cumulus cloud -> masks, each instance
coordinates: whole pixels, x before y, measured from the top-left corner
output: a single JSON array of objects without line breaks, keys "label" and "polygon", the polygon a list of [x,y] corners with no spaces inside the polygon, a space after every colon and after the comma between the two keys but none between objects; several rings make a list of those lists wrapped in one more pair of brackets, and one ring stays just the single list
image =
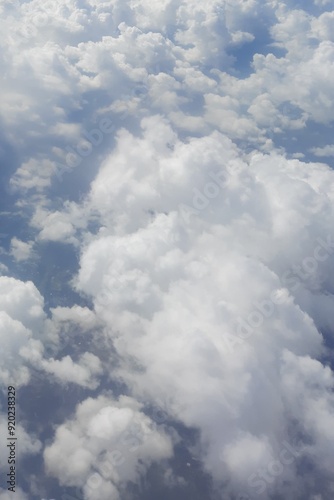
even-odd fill
[{"label": "cumulus cloud", "polygon": [[2,276],[0,279],[0,286],[1,310],[5,312],[15,320],[19,321],[27,328],[33,329],[37,331],[41,329],[45,315],[43,308],[44,304],[44,300],[35,286],[32,282],[23,282],[7,276]]},{"label": "cumulus cloud", "polygon": [[[306,292],[312,297],[328,286],[332,289],[333,235],[330,222],[333,208],[333,172],[323,164],[304,164],[298,160],[289,160],[278,154],[253,154],[243,158],[231,141],[219,134],[183,142],[179,141],[167,123],[157,117],[142,122],[144,136],[138,139],[124,132],[120,133],[115,151],[105,162],[91,189],[88,202],[99,211],[103,228],[84,248],[76,287],[93,297],[96,312],[106,323],[122,362],[119,373],[140,400],[168,400],[167,409],[171,417],[201,430],[200,457],[217,482],[228,481],[230,494],[246,488],[251,498],[255,494],[249,479],[256,470],[266,465],[269,457],[279,453],[283,442],[292,440],[289,394],[281,374],[285,369],[286,352],[301,364],[324,353],[323,338],[316,324],[332,317],[328,307],[318,314],[308,308],[303,297]],[[285,481],[297,495],[304,491],[296,476],[297,460],[294,466],[283,470],[280,480],[266,486],[269,491],[282,487]],[[294,417],[306,434],[311,432],[304,424],[304,410],[300,406]],[[318,440],[319,454],[327,454]],[[331,371],[316,360],[320,370]],[[332,405],[329,387],[327,405]],[[132,362],[134,358],[139,365],[137,370]],[[301,392],[308,394],[306,384]]]},{"label": "cumulus cloud", "polygon": [[61,324],[62,328],[64,328],[64,324],[68,322],[72,322],[79,325],[82,332],[92,329],[98,325],[98,319],[93,311],[92,311],[86,307],[81,307],[77,305],[70,308],[68,307],[58,307],[52,309],[52,325]]},{"label": "cumulus cloud", "polygon": [[143,473],[154,460],[160,460],[170,458],[172,451],[172,445],[170,439],[164,434],[163,430],[159,430],[149,418],[141,412],[141,406],[134,399],[124,396],[117,398],[100,396],[96,399],[91,398],[84,401],[77,407],[75,417],[58,427],[53,443],[46,448],[44,452],[45,463],[49,473],[58,478],[61,484],[83,488],[85,498],[92,499],[98,497],[107,500],[121,498],[120,493],[128,481],[134,481],[138,480],[138,474]]},{"label": "cumulus cloud", "polygon": [[99,384],[95,377],[102,374],[102,370],[100,360],[94,355],[90,353],[86,353],[81,356],[78,363],[74,363],[70,356],[66,356],[60,360],[49,359],[51,360],[41,362],[41,367],[48,373],[52,374],[62,382],[70,382],[75,383],[84,387],[95,389]]},{"label": "cumulus cloud", "polygon": [[32,282],[24,282],[5,276],[0,276],[0,326],[2,343],[0,376],[1,384],[6,386],[11,385],[21,386],[27,383],[29,379],[29,371],[22,359],[21,354],[21,349],[29,347],[33,336],[42,332],[45,315],[43,308],[43,299],[37,289]]},{"label": "cumulus cloud", "polygon": [[[153,112],[164,112],[176,126],[193,132],[217,128],[235,138],[246,140],[265,148],[267,133],[304,127],[309,118],[327,124],[332,117],[332,66],[331,13],[326,11],[317,17],[301,9],[297,10],[280,2],[232,2],[214,0],[202,6],[190,0],[181,3],[159,2],[159,8],[146,2],[84,2],[80,7],[74,2],[65,0],[58,3],[34,1],[22,4],[4,5],[5,20],[3,28],[10,57],[4,63],[6,70],[5,98],[1,107],[8,140],[21,150],[20,165],[11,181],[12,188],[40,192],[50,188],[54,179],[75,168],[69,158],[70,151],[86,151],[76,156],[75,164],[94,163],[97,152],[87,141],[87,127],[93,128],[100,116],[108,116],[117,128],[126,115],[136,118]],[[285,58],[254,53],[252,74],[244,80],[232,76],[234,57],[230,53],[235,45],[252,43],[263,23],[267,23],[275,46],[287,51]],[[277,107],[291,102],[299,112],[299,116],[293,116],[286,106],[283,111]],[[268,104],[265,108],[267,117],[264,122],[261,111],[255,110],[264,99]],[[88,106],[84,96],[90,93],[95,96],[96,107]],[[63,227],[58,230],[68,235],[69,227]],[[45,237],[52,239],[53,235],[46,228]],[[74,118],[78,113],[83,116],[82,122]]]},{"label": "cumulus cloud", "polygon": [[319,157],[327,157],[334,156],[334,146],[332,145],[326,145],[328,146],[312,148],[311,151],[313,154]]},{"label": "cumulus cloud", "polygon": [[24,242],[14,237],[11,241],[11,254],[17,262],[18,261],[23,261],[28,259],[32,256],[33,243],[32,241],[28,242]]}]

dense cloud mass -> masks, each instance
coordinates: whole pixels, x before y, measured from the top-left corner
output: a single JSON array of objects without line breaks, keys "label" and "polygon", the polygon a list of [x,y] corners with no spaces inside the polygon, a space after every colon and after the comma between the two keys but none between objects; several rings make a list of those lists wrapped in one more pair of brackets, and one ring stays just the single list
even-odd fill
[{"label": "dense cloud mass", "polygon": [[[161,498],[226,500],[285,499],[329,500],[333,497],[334,423],[333,329],[334,311],[334,175],[333,171],[334,1],[210,0],[206,2],[165,0],[83,0],[4,2],[0,5],[2,85],[0,112],[0,156],[4,163],[4,196],[0,278],[0,380],[5,398],[8,384],[21,391],[20,418],[17,424],[21,469],[16,495],[18,499],[124,500]],[[1,402],[2,424],[6,436],[6,406]],[[6,467],[6,450],[1,449],[0,462]],[[0,500],[10,498],[3,488]]]},{"label": "dense cloud mass", "polygon": [[[299,460],[316,455],[321,474],[326,471],[333,419],[332,372],[314,359],[322,355],[324,347],[321,331],[333,323],[333,304],[327,293],[333,286],[332,278],[334,237],[331,227],[333,200],[333,175],[328,167],[316,164],[305,165],[298,160],[288,160],[276,154],[266,155],[255,153],[244,159],[232,143],[218,133],[184,143],[177,140],[166,123],[155,117],[142,123],[144,133],[140,139],[121,133],[115,151],[107,158],[93,184],[88,198],[90,207],[99,213],[104,228],[84,247],[76,287],[93,297],[96,312],[110,327],[110,334],[121,359],[120,374],[139,399],[167,400],[170,416],[202,431],[198,452],[206,468],[218,482],[228,481],[227,492],[249,487],[249,477],[279,454],[283,442],[293,441],[296,431],[289,428],[294,420],[307,439],[298,453]],[[267,491],[284,485],[286,498],[306,493],[307,484],[298,484],[296,464],[283,470],[274,486],[268,485]],[[315,398],[325,398],[324,423],[320,424]],[[304,398],[297,404],[295,398],[300,392]],[[136,359],[139,367],[132,366],[131,359]],[[166,145],[174,140],[172,151]],[[304,382],[297,390],[301,376]]]}]

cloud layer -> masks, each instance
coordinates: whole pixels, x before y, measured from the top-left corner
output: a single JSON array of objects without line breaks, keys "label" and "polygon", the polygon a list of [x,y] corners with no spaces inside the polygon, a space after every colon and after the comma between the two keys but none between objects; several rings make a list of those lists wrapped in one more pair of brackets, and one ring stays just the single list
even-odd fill
[{"label": "cloud layer", "polygon": [[[177,466],[182,445],[210,481],[205,498],[239,500],[282,498],[324,500],[333,496],[333,334],[334,246],[333,213],[334,189],[332,129],[333,123],[334,3],[330,0],[304,4],[296,1],[212,0],[206,2],[163,0],[47,1],[35,1],[4,3],[1,7],[3,97],[0,107],[1,148],[15,151],[6,179],[7,192],[24,218],[25,229],[14,229],[2,251],[0,284],[1,384],[29,387],[44,379],[63,390],[79,390],[77,399],[53,425],[55,432],[44,441],[20,428],[24,454],[38,454],[44,465],[45,478],[54,478],[62,492],[77,488],[79,500],[132,498],[131,489],[157,465],[164,472],[161,488],[172,497],[190,484]],[[69,281],[74,293],[70,304],[55,303],[38,289],[35,269],[47,268],[56,256],[42,257],[46,244],[73,248],[78,261]],[[46,480],[41,493],[31,480],[19,486],[22,499],[34,494],[46,496]],[[53,278],[63,288],[61,274]],[[189,432],[195,436],[191,442],[184,438]]]}]

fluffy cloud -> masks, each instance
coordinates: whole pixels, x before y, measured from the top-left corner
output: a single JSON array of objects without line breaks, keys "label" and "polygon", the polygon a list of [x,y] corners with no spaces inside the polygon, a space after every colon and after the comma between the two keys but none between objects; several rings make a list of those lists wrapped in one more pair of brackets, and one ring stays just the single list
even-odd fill
[{"label": "fluffy cloud", "polygon": [[0,375],[2,384],[7,386],[13,384],[16,386],[26,383],[29,379],[29,370],[25,367],[17,366],[16,363],[20,349],[27,344],[32,333],[24,327],[21,323],[12,319],[6,312],[0,311],[0,326],[3,349],[2,350]]},{"label": "fluffy cloud", "polygon": [[311,151],[312,153],[319,157],[327,157],[334,156],[334,146],[332,145],[328,145],[323,147],[312,148]]},{"label": "fluffy cloud", "polygon": [[70,308],[59,308],[54,310],[52,319],[47,320],[43,309],[43,299],[32,282],[23,282],[3,275],[0,279],[0,329],[2,342],[0,380],[4,386],[13,385],[18,387],[27,384],[30,378],[30,372],[32,367],[53,376],[61,383],[74,383],[89,388],[95,388],[99,385],[98,378],[102,373],[102,366],[98,357],[90,352],[81,353],[76,362],[68,355],[56,360],[52,356],[53,352],[57,353],[64,342],[59,332],[62,328],[64,334],[69,329],[64,326],[71,323],[80,328],[81,334],[94,328],[98,324],[92,312],[79,307]]},{"label": "fluffy cloud", "polygon": [[[333,95],[330,69],[332,64],[331,13],[325,12],[318,16],[291,8],[281,2],[259,2],[255,0],[244,2],[211,1],[202,6],[190,0],[179,3],[161,1],[158,7],[144,1],[85,2],[79,7],[75,2],[66,0],[59,3],[34,1],[3,6],[5,17],[3,29],[10,57],[3,61],[6,70],[5,99],[0,110],[6,129],[6,139],[20,150],[20,165],[10,182],[14,189],[43,191],[52,187],[53,180],[64,172],[73,171],[74,166],[67,160],[69,151],[87,147],[93,149],[92,153],[81,155],[77,163],[95,165],[97,150],[87,144],[87,127],[92,128],[102,115],[113,121],[116,128],[123,124],[126,115],[133,119],[153,112],[162,112],[171,119],[177,128],[203,132],[217,128],[232,138],[245,140],[267,149],[266,137],[272,133],[303,128],[309,119],[326,124],[331,120]],[[244,80],[234,76],[233,63],[237,57],[230,54],[238,44],[250,43],[267,22],[274,44],[287,52],[285,56],[254,54],[252,73]],[[95,104],[93,108],[86,98],[89,92]],[[53,235],[46,230],[45,237],[52,239]],[[294,106],[297,116],[290,109],[287,103]],[[69,228],[62,227],[62,232],[68,234]]]},{"label": "fluffy cloud", "polygon": [[97,375],[101,375],[102,371],[100,361],[97,357],[90,353],[86,353],[81,356],[78,365],[74,364],[69,356],[64,357],[60,361],[56,360],[51,360],[42,364],[42,366],[47,372],[52,373],[58,378],[67,382],[71,382],[85,387],[96,388],[99,384],[93,377]]},{"label": "fluffy cloud", "polygon": [[[251,499],[255,494],[248,479],[272,457],[279,453],[283,442],[292,440],[288,390],[284,376],[286,352],[296,360],[293,376],[298,379],[297,366],[322,355],[324,349],[322,336],[317,327],[319,321],[331,320],[332,295],[320,314],[309,308],[304,296],[316,297],[321,289],[332,287],[333,245],[332,217],[334,177],[332,171],[323,164],[306,165],[298,160],[289,160],[279,155],[252,154],[244,158],[226,137],[217,133],[184,143],[179,141],[167,123],[156,117],[142,123],[143,137],[139,139],[121,132],[115,152],[107,159],[93,184],[88,199],[93,210],[98,210],[103,228],[84,248],[76,287],[93,297],[96,312],[106,323],[122,362],[119,373],[139,399],[163,400],[171,417],[201,430],[200,457],[217,482],[228,481],[227,491],[236,493],[246,488]],[[296,476],[296,468],[284,468],[279,480],[275,482],[276,488],[282,488],[285,480],[298,495],[304,491]],[[313,431],[304,424],[305,411],[301,405],[293,416],[308,436]],[[332,407],[330,389],[323,388],[327,403],[329,415]],[[329,453],[320,439],[315,446],[320,455]],[[314,397],[306,385],[301,390],[310,401]],[[329,371],[317,361],[320,370]],[[268,491],[274,491],[274,486],[268,483]],[[140,369],[134,368],[133,358]]]},{"label": "fluffy cloud", "polygon": [[12,385],[17,386],[28,383],[29,377],[29,371],[21,357],[21,349],[28,347],[33,336],[33,332],[38,335],[42,330],[45,317],[43,309],[43,299],[32,282],[24,282],[5,276],[0,276],[0,323],[1,337],[2,341],[0,378],[3,385]]},{"label": "fluffy cloud", "polygon": [[172,445],[170,439],[164,434],[163,430],[159,430],[149,418],[142,413],[140,405],[132,398],[121,396],[118,400],[111,397],[100,396],[96,399],[91,398],[84,401],[77,407],[75,418],[58,427],[53,443],[46,448],[44,454],[45,462],[49,473],[58,478],[61,484],[83,488],[85,498],[90,500],[96,497],[107,500],[121,498],[120,493],[128,481],[136,481],[139,474],[144,472],[153,460],[160,460],[170,458],[172,451]]},{"label": "fluffy cloud", "polygon": [[32,241],[28,242],[24,242],[14,237],[11,241],[11,253],[15,260],[20,262],[26,260],[30,258],[32,253],[33,243]]},{"label": "fluffy cloud", "polygon": [[94,354],[87,352],[81,355],[77,363],[75,363],[69,355],[65,356],[59,360],[52,358],[46,359],[42,359],[42,354],[38,348],[40,346],[35,344],[35,349],[21,349],[22,356],[30,360],[33,358],[35,364],[35,368],[42,370],[48,374],[52,374],[58,382],[66,384],[73,383],[86,388],[92,389],[96,389],[99,384],[97,377],[102,374],[102,368],[100,360]]},{"label": "fluffy cloud", "polygon": [[43,310],[44,302],[42,297],[36,287],[32,282],[23,282],[7,276],[0,277],[0,298],[1,310],[5,312],[15,320],[19,321],[27,328],[39,331],[43,325],[43,321],[45,318],[45,314]]}]

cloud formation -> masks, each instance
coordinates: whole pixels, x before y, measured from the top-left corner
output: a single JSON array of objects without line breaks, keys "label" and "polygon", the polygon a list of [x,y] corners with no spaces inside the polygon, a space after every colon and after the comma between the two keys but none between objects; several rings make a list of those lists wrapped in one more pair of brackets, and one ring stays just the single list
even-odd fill
[{"label": "cloud formation", "polygon": [[[329,165],[334,152],[329,131],[333,123],[333,0],[320,0],[301,7],[299,1],[213,0],[205,2],[164,0],[34,1],[5,3],[1,7],[3,97],[0,107],[1,146],[12,147],[16,155],[8,181],[9,190],[29,220],[29,232],[11,235],[7,255],[13,258],[14,273],[7,262],[1,265],[0,287],[1,383],[27,386],[34,374],[62,387],[80,387],[75,412],[55,424],[55,432],[43,450],[45,473],[57,479],[60,488],[80,488],[84,500],[127,498],[129,485],[148,473],[152,464],[162,462],[171,484],[187,484],[174,468],[183,429],[197,433],[193,444],[182,443],[213,482],[205,497],[235,499],[306,498],[324,500],[334,495],[330,469],[333,462],[333,343],[334,235],[333,228],[334,174]],[[40,291],[30,280],[17,278],[17,269],[25,269],[46,243],[74,247],[79,265],[70,284],[83,302],[46,306]],[[40,452],[42,444],[21,430],[28,454]],[[162,423],[153,408],[159,408],[164,416]]]},{"label": "cloud formation", "polygon": [[[269,155],[254,153],[246,159],[226,137],[217,133],[184,143],[178,140],[169,125],[158,116],[142,122],[143,136],[137,139],[125,132],[120,133],[116,150],[106,160],[92,186],[87,203],[99,212],[102,229],[84,248],[76,287],[93,298],[95,311],[105,321],[122,363],[119,373],[139,400],[167,400],[170,417],[202,431],[198,453],[206,468],[218,483],[228,483],[227,492],[249,491],[250,499],[258,492],[251,487],[249,478],[294,437],[291,427],[294,418],[298,429],[310,438],[316,416],[307,416],[303,405],[297,406],[292,414],[290,395],[299,376],[301,366],[314,363],[322,377],[332,376],[329,368],[312,359],[322,356],[325,348],[320,325],[332,319],[332,297],[320,300],[331,286],[334,236],[331,227],[333,200],[333,172],[323,164],[305,164],[297,160],[289,160],[276,153]],[[306,490],[297,477],[297,460],[292,467],[285,468],[277,481],[266,484],[267,494],[287,488],[301,496]],[[299,460],[327,455],[320,442],[327,443],[330,438],[330,426],[316,428],[320,434],[316,452],[306,445],[299,453]],[[325,415],[330,419],[332,414],[331,383],[319,389],[326,401]],[[294,389],[311,401],[314,397],[305,382],[304,388]],[[314,296],[321,310],[309,306]],[[286,382],[286,371],[291,371],[290,383]],[[326,466],[317,465],[324,475]]]},{"label": "cloud formation", "polygon": [[172,452],[171,440],[162,432],[157,430],[153,422],[141,412],[141,408],[136,400],[122,395],[118,400],[111,397],[100,396],[96,399],[89,398],[77,406],[75,418],[62,424],[57,430],[54,442],[45,449],[44,456],[47,469],[49,473],[59,478],[62,485],[77,486],[83,489],[85,498],[94,500],[97,496],[103,500],[117,500],[121,497],[119,491],[126,486],[126,482],[138,480],[139,474],[143,474],[145,470],[153,461],[166,459],[170,457]]}]

